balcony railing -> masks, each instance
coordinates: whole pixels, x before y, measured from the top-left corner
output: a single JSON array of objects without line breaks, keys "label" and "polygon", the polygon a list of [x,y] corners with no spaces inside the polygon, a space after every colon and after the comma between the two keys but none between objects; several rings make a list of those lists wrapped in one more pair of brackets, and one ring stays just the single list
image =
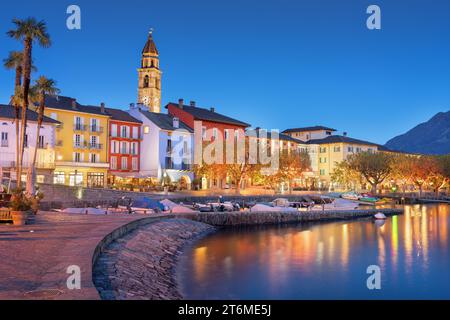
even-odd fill
[{"label": "balcony railing", "polygon": [[92,126],[89,127],[91,133],[103,133],[104,130],[103,127],[96,125]]},{"label": "balcony railing", "polygon": [[122,133],[116,132],[118,133],[110,133],[110,137],[115,138],[131,139],[136,140],[142,140],[142,138],[139,133],[137,136],[137,137],[130,134],[126,135],[120,134]]},{"label": "balcony railing", "polygon": [[2,140],[1,143],[1,147],[8,147],[8,141],[6,140]]},{"label": "balcony railing", "polygon": [[73,147],[75,148],[73,149],[85,149],[87,148],[87,144],[83,143],[74,143]]},{"label": "balcony railing", "polygon": [[86,125],[76,124],[74,126],[74,131],[86,131],[87,127]]},{"label": "balcony railing", "polygon": [[103,146],[102,144],[93,143],[89,143],[89,149],[94,150],[100,150],[104,147]]}]

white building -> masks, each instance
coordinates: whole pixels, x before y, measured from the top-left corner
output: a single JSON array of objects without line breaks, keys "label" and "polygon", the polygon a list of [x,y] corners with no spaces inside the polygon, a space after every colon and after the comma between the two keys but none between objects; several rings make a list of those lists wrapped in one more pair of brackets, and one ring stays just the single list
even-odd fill
[{"label": "white building", "polygon": [[194,176],[192,171],[193,155],[192,147],[193,145],[193,131],[186,125],[177,118],[167,114],[157,113],[151,112],[141,109],[139,105],[135,106],[133,104],[129,113],[135,118],[142,121],[142,138],[140,156],[140,177],[149,177],[161,181],[169,178],[171,182],[177,182],[190,189]]},{"label": "white building", "polygon": [[[1,138],[0,145],[0,163],[2,178],[16,180],[16,176],[14,168],[16,167],[16,135],[15,112],[14,107],[10,105],[0,105],[0,134]],[[60,125],[60,122],[44,116],[39,135],[39,140],[36,161],[37,183],[52,183],[53,175],[53,171],[55,167],[55,133],[56,127]],[[26,171],[32,162],[36,145],[37,123],[38,114],[32,110],[28,110],[27,117],[27,126],[25,140],[25,146],[23,160],[24,173],[22,177],[22,181],[26,181]],[[19,129],[21,124],[19,120]]]}]

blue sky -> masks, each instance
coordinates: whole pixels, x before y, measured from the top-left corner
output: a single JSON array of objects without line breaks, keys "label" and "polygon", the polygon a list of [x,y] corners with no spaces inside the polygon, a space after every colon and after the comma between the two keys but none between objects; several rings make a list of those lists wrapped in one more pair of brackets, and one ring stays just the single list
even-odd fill
[{"label": "blue sky", "polygon": [[[6,36],[6,31],[12,28],[11,19],[32,16],[46,21],[54,44],[49,50],[36,47],[34,54],[39,73],[57,80],[63,95],[76,97],[81,103],[98,104],[103,101],[110,107],[125,108],[137,98],[137,68],[149,28],[153,27],[163,73],[163,104],[182,98],[196,101],[199,106],[214,106],[217,111],[261,127],[281,129],[320,124],[348,132],[350,136],[382,143],[438,113],[450,109],[450,2],[443,0],[375,1],[295,0],[159,1],[83,1],[24,0],[16,3],[12,1],[2,3],[0,14],[0,57],[6,57],[9,50],[21,49],[21,45]],[[66,8],[71,4],[80,5],[82,15],[82,30],[70,32],[66,27]],[[366,28],[366,8],[371,4],[380,5],[382,15],[382,29],[371,31]],[[0,68],[0,103],[7,102],[13,88],[14,73]]]}]

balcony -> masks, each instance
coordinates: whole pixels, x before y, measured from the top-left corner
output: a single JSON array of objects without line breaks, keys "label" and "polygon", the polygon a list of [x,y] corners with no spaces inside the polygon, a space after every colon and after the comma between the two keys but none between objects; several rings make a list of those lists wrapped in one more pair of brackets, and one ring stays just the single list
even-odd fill
[{"label": "balcony", "polygon": [[103,133],[104,130],[103,127],[96,125],[91,126],[89,127],[89,131],[92,133]]},{"label": "balcony", "polygon": [[81,149],[83,150],[87,148],[87,145],[84,143],[85,144],[81,143],[74,143],[73,148],[76,149]]},{"label": "balcony", "polygon": [[75,124],[73,128],[74,128],[74,131],[78,131],[82,132],[86,131],[87,127],[86,125],[76,124]]},{"label": "balcony", "polygon": [[2,140],[1,143],[1,147],[8,147],[8,141],[6,140]]},{"label": "balcony", "polygon": [[91,143],[90,142],[88,146],[90,150],[102,150],[103,148],[103,144]]}]

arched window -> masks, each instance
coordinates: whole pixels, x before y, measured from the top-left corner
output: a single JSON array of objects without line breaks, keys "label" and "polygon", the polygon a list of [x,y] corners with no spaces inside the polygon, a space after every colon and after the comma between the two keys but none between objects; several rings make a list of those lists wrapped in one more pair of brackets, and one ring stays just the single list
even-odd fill
[{"label": "arched window", "polygon": [[146,88],[150,87],[149,86],[149,77],[147,74],[144,78],[144,83],[143,87]]}]

